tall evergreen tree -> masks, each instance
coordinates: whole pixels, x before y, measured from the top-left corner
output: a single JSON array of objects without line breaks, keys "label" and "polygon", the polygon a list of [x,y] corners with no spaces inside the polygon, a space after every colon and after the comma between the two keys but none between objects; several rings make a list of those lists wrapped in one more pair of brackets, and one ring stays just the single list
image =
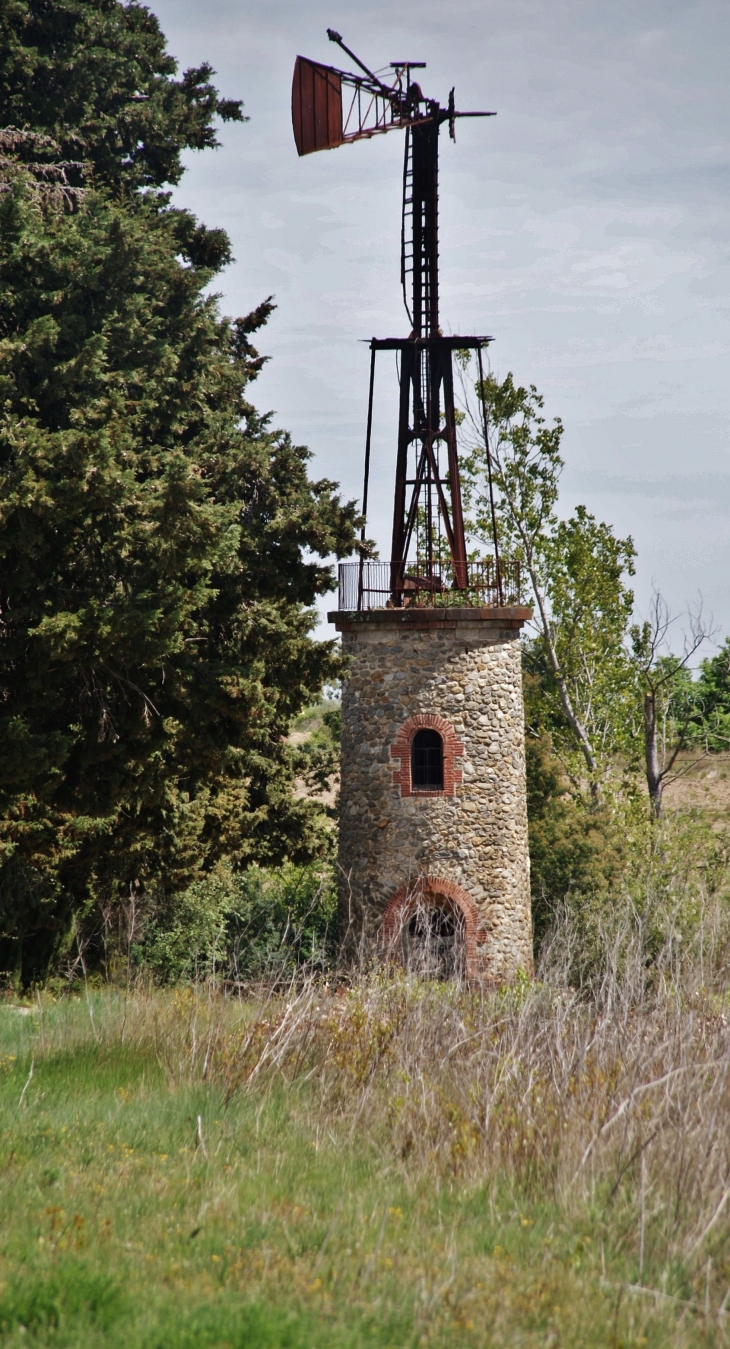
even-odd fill
[{"label": "tall evergreen tree", "polygon": [[177,80],[177,63],[169,54],[157,19],[145,5],[114,0],[4,0],[0,10],[0,126],[29,127],[54,137],[62,159],[89,161],[96,185],[158,188],[167,183],[177,183],[183,173],[180,151],[217,146],[213,119],[242,121],[241,101],[222,99],[211,83],[212,69],[207,63],[188,70]]},{"label": "tall evergreen tree", "polygon": [[[0,199],[0,965],[25,983],[45,972],[90,898],[186,884],[224,854],[235,863],[312,855],[319,843],[317,812],[292,793],[292,758],[285,739],[291,718],[338,669],[334,645],[312,642],[309,605],[332,584],[324,556],[350,551],[356,510],[340,501],[334,483],[307,478],[308,452],[254,411],[247,389],[263,363],[250,340],[272,309],[268,300],[244,320],[223,319],[205,288],[231,255],[225,233],[206,229],[150,186],[178,176],[180,146],[213,143],[212,115],[234,111],[186,76],[177,84],[156,21],[145,8],[109,0],[17,1],[4,9],[4,116],[44,132],[36,158],[74,153],[95,165],[85,196],[64,202],[38,191],[38,177],[5,158]],[[112,95],[117,86],[147,98],[149,137],[131,132]],[[63,50],[54,110],[38,73]],[[8,48],[28,71],[25,103],[15,93]],[[89,33],[102,55],[89,58]]]}]

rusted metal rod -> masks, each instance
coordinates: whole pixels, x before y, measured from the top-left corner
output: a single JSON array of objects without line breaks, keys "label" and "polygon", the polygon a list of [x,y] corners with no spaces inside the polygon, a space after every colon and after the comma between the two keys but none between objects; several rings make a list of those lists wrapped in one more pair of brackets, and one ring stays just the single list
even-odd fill
[{"label": "rusted metal rod", "polygon": [[366,525],[368,502],[371,442],[376,348],[371,347],[371,356],[369,390],[364,472],[364,479],[362,508],[363,522],[361,528],[361,544],[358,591],[358,612],[362,607],[362,587]]},{"label": "rusted metal rod", "polygon": [[484,378],[481,346],[477,346],[477,350],[479,373],[479,390],[482,409],[483,429],[487,462],[490,505],[494,545],[497,586],[500,606],[504,604],[498,541],[496,514],[494,495],[492,466],[488,432],[488,418],[484,385]]}]

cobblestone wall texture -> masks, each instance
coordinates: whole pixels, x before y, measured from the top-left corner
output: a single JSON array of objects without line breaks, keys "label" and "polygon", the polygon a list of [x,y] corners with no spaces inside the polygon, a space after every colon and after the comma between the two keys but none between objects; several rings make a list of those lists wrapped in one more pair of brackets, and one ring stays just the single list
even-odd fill
[{"label": "cobblestone wall texture", "polygon": [[[340,930],[375,939],[390,900],[420,878],[437,878],[466,892],[476,907],[477,971],[483,977],[502,980],[532,969],[532,949],[525,780],[524,729],[519,632],[530,611],[524,610],[389,610],[353,615],[330,615],[342,632],[344,652],[353,659],[343,693],[343,724],[340,841]],[[457,770],[450,792],[402,795],[402,763],[394,754],[403,743],[403,724],[426,713],[446,720],[462,753],[453,761]]]}]

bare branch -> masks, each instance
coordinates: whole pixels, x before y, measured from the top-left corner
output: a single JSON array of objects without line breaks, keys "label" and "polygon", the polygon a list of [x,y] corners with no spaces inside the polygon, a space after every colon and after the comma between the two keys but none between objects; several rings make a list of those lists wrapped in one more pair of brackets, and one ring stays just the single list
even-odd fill
[{"label": "bare branch", "polygon": [[707,639],[711,639],[716,630],[711,619],[704,620],[702,598],[694,607],[688,606],[689,631],[683,633],[683,654],[676,656],[669,644],[669,632],[678,619],[672,618],[666,602],[655,586],[652,596],[649,619],[633,630],[634,657],[639,675],[644,685],[644,735],[645,771],[653,816],[658,819],[661,813],[663,789],[668,782],[684,775],[684,769],[670,776],[680,753],[686,746],[694,710],[687,710],[677,726],[672,713],[672,700],[676,695],[681,678],[686,672],[693,657]]}]

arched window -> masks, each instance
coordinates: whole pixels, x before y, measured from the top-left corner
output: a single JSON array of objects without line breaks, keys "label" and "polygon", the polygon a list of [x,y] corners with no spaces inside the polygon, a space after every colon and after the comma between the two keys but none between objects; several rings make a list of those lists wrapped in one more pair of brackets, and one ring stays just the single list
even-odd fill
[{"label": "arched window", "polygon": [[457,739],[454,729],[445,719],[434,713],[417,713],[405,721],[399,728],[396,739],[389,749],[392,758],[399,761],[399,766],[393,770],[393,785],[399,789],[402,799],[412,795],[433,796],[454,796],[457,788],[462,782],[462,769],[456,766],[456,758],[464,754],[464,744]]},{"label": "arched window", "polygon": [[422,729],[417,731],[413,737],[411,747],[411,781],[413,791],[444,791],[443,741],[439,733],[430,729]]}]

